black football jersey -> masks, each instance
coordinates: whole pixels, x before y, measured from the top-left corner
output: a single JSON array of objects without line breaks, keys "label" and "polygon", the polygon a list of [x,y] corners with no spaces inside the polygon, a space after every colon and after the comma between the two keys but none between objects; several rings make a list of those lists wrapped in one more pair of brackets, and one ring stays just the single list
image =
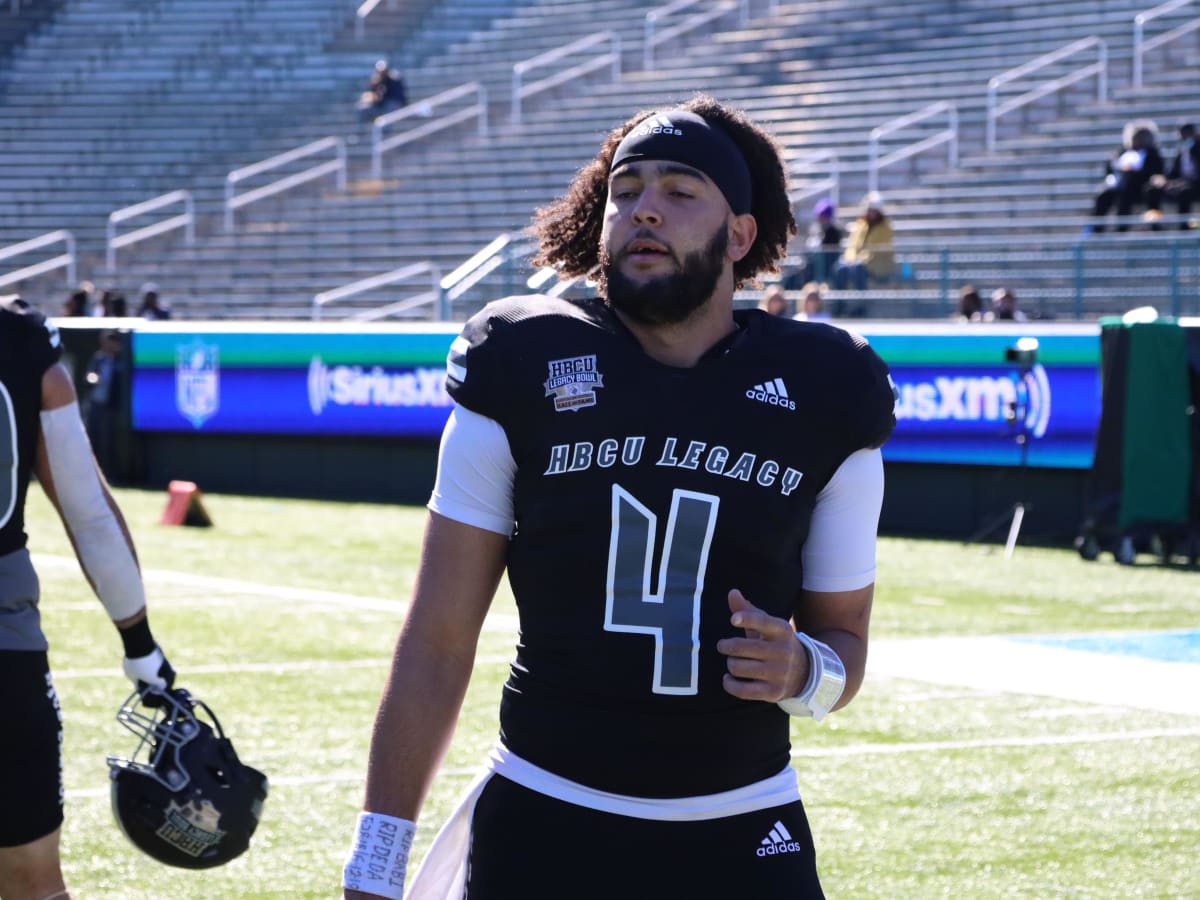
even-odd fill
[{"label": "black football jersey", "polygon": [[20,301],[11,299],[0,303],[0,557],[25,546],[24,505],[34,463],[40,425],[42,375],[61,357],[61,344],[57,328],[41,314]]},{"label": "black football jersey", "polygon": [[849,454],[884,443],[894,426],[894,400],[886,366],[863,339],[831,325],[794,321],[751,310],[737,312],[738,330],[691,368],[672,368],[649,357],[603,302],[528,296],[493,302],[466,324],[448,359],[448,391],[457,403],[502,425],[517,465],[513,489],[515,529],[509,548],[508,575],[520,612],[518,651],[500,704],[502,738],[513,751],[539,766],[596,789],[647,797],[677,797],[716,793],[775,775],[789,764],[789,717],[774,704],[735,699],[721,687],[727,664],[715,644],[738,633],[731,625],[727,593],[738,587],[752,603],[779,617],[791,617],[802,589],[801,555],[816,497]]}]

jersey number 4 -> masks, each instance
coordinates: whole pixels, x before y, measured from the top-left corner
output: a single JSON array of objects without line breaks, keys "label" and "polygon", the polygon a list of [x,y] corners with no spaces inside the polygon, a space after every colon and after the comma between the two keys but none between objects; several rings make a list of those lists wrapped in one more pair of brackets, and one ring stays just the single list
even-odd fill
[{"label": "jersey number 4", "polygon": [[653,635],[655,642],[653,693],[694,696],[698,691],[698,669],[701,595],[720,499],[713,495],[681,490],[674,490],[657,574],[657,590],[651,590],[657,516],[622,487],[614,483],[612,495],[612,525],[608,560],[605,626],[606,631]]}]

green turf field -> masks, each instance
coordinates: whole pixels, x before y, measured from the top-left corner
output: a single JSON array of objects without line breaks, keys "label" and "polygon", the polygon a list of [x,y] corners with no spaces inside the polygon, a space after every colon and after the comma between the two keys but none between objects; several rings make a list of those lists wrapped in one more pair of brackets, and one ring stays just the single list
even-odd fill
[{"label": "green turf field", "polygon": [[[201,873],[168,869],[137,853],[117,830],[108,806],[106,752],[131,753],[134,739],[113,720],[127,685],[119,670],[120,643],[70,556],[65,535],[39,490],[31,489],[28,515],[32,549],[42,578],[43,616],[65,719],[66,824],[63,841],[67,882],[78,899],[215,900],[340,897],[340,867],[360,802],[370,724],[412,579],[423,509],[206,495],[212,529],[159,526],[165,492],[117,490],[138,544],[158,636],[189,689],[213,705],[244,759],[270,774],[271,794],[250,851],[226,867]],[[852,705],[823,724],[793,723],[796,762],[829,898],[1200,898],[1200,708],[1171,711],[1159,701],[1164,688],[1200,697],[1200,662],[1161,664],[1130,676],[1145,679],[1138,704],[1016,692],[968,683],[975,667],[970,660],[942,681],[873,673]],[[1148,556],[1132,567],[1084,562],[1072,551],[1019,547],[1011,560],[997,549],[950,542],[883,539],[880,546],[873,638],[882,649],[912,639],[1195,629],[1200,618],[1200,572],[1161,568]],[[495,707],[514,637],[503,617],[483,635],[475,676],[448,760],[422,817],[416,850],[419,857],[496,735]],[[506,594],[494,611],[513,613]]]}]

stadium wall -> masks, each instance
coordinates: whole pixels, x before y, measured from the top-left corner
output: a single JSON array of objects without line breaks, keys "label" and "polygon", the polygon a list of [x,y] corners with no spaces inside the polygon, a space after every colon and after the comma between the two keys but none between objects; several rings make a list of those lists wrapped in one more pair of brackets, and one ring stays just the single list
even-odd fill
[{"label": "stadium wall", "polygon": [[[438,436],[451,405],[442,383],[445,353],[459,328],[454,324],[413,325],[322,323],[145,322],[140,320],[59,320],[84,407],[87,403],[86,363],[105,328],[115,328],[125,341],[127,363],[120,447],[105,468],[113,483],[154,488],[176,479],[194,481],[206,491],[371,502],[424,503],[432,486]],[[896,434],[884,449],[889,482],[880,526],[884,532],[970,538],[1004,537],[1013,503],[1023,501],[1029,508],[1021,535],[1051,542],[1073,539],[1083,518],[1100,410],[1099,325],[960,325],[862,322],[859,328],[891,366],[898,393]],[[1018,340],[1039,342],[1034,358],[1012,358]]]}]

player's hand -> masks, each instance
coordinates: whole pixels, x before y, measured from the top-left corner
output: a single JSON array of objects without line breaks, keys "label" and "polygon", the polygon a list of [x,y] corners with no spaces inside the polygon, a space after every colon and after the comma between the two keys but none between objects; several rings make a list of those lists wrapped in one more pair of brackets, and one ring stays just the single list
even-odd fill
[{"label": "player's hand", "polygon": [[154,650],[146,656],[130,658],[126,656],[123,661],[123,668],[126,675],[134,684],[145,706],[154,707],[160,704],[162,694],[173,687],[175,676],[175,671],[160,648],[156,645]]},{"label": "player's hand", "polygon": [[741,699],[774,702],[800,694],[808,677],[810,662],[803,645],[797,640],[790,621],[769,614],[750,603],[739,590],[733,589],[728,596],[732,625],[745,631],[745,637],[726,638],[718,642],[716,649],[727,657],[728,672],[724,677],[724,688],[730,694]]}]

